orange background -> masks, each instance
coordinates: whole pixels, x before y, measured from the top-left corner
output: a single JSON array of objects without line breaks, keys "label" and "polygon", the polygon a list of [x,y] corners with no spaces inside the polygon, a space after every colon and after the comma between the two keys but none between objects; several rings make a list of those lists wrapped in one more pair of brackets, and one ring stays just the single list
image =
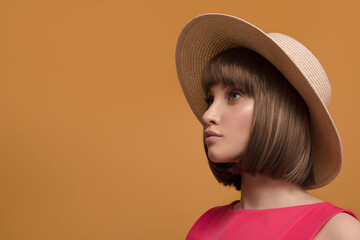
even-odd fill
[{"label": "orange background", "polygon": [[184,25],[194,16],[208,12],[220,12],[238,16],[269,32],[280,32],[292,36],[307,46],[318,58],[326,70],[333,88],[333,94],[329,108],[343,141],[344,161],[342,172],[336,180],[326,187],[310,192],[315,196],[353,211],[360,217],[359,162],[360,148],[358,144],[360,116],[359,71],[360,42],[358,8],[355,0],[334,1],[324,0],[290,1],[286,0],[240,1],[189,0],[177,1],[160,0],[120,1],[97,0],[77,1],[18,1],[2,0],[0,6],[0,239],[183,239],[194,222],[205,210],[216,205],[226,204],[241,197],[238,191],[220,186],[209,171],[202,144],[202,128],[188,106],[177,79],[174,56],[177,38]]}]

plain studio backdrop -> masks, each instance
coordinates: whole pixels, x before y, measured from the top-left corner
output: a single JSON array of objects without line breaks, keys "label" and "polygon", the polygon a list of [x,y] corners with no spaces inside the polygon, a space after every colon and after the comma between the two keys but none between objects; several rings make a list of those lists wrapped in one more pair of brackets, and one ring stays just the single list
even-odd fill
[{"label": "plain studio backdrop", "polygon": [[202,0],[167,1],[163,0],[145,1],[76,0],[68,1],[23,1],[1,0],[0,6],[0,239],[8,240],[119,239],[184,239],[191,226],[202,213],[213,206],[227,204],[240,197],[239,192],[217,183],[208,166],[202,143],[202,128],[188,106],[177,78],[174,55],[177,38],[185,24],[192,18],[202,13],[219,12],[234,15],[249,21],[267,32],[280,32],[291,36],[303,43],[317,56],[327,73],[333,90],[329,108],[343,142],[344,160],[342,171],[336,180],[326,187],[310,192],[317,197],[353,211],[359,217],[360,190],[360,164],[359,157],[360,117],[359,70],[360,42],[358,5],[356,0],[333,1],[325,0],[222,1]]}]

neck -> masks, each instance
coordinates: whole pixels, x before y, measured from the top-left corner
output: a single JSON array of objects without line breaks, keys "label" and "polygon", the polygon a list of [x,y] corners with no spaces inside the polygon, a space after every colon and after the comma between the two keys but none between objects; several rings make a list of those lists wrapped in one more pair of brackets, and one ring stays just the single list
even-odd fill
[{"label": "neck", "polygon": [[248,174],[242,174],[241,195],[241,199],[239,203],[233,208],[242,209],[265,209],[287,207],[313,203],[320,202],[322,201],[312,196],[299,186],[280,179],[273,179],[267,176],[261,175],[252,176]]}]

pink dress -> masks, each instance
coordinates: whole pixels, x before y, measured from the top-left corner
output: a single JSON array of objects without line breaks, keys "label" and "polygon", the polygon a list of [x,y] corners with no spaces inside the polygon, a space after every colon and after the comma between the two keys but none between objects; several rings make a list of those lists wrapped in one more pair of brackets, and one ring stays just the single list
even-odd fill
[{"label": "pink dress", "polygon": [[329,202],[324,202],[312,204],[281,208],[254,210],[256,209],[245,209],[233,210],[233,205],[239,201],[235,201],[228,205],[216,207],[209,210],[202,215],[193,226],[187,235],[186,240],[239,240],[277,240],[281,239],[302,240],[313,239],[316,234],[329,219],[338,213],[345,212],[358,219],[352,211],[335,206]]}]

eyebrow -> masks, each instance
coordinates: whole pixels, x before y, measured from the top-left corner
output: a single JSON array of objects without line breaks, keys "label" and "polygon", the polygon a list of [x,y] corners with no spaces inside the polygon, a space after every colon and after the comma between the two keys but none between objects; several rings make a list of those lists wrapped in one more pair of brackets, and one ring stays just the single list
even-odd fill
[{"label": "eyebrow", "polygon": [[[232,85],[224,85],[223,84],[222,89],[231,88],[236,88],[237,90],[237,87]],[[213,86],[209,89],[206,91],[206,94],[212,93],[214,91],[210,90],[216,85]]]}]

